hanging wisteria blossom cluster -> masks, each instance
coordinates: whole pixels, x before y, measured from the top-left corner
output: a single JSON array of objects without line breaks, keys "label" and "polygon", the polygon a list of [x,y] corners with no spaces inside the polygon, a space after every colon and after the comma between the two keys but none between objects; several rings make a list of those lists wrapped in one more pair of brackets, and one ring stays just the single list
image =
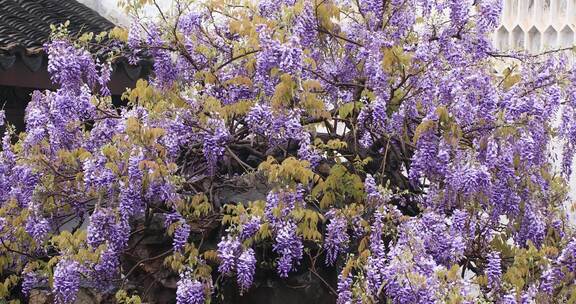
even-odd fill
[{"label": "hanging wisteria blossom cluster", "polygon": [[[237,0],[175,1],[166,9],[151,0],[126,0],[122,3],[135,18],[130,29],[70,37],[65,26],[57,27],[45,47],[55,91],[34,92],[26,111],[26,131],[18,135],[7,125],[0,154],[0,292],[2,300],[26,302],[39,293],[60,304],[79,302],[79,294],[97,294],[108,303],[156,303],[151,287],[139,283],[144,270],[179,304],[229,303],[249,298],[268,284],[286,284],[295,276],[300,284],[317,282],[336,303],[576,303],[576,236],[567,211],[568,182],[576,146],[576,71],[564,50],[540,55],[498,52],[489,40],[503,7],[500,0],[356,0]],[[123,94],[123,105],[113,104],[108,85],[117,58],[136,64],[151,63],[151,76]],[[168,249],[141,258],[144,236],[168,237]],[[145,17],[150,10],[159,10],[155,18]],[[0,110],[0,126],[4,124],[4,112]]]}]

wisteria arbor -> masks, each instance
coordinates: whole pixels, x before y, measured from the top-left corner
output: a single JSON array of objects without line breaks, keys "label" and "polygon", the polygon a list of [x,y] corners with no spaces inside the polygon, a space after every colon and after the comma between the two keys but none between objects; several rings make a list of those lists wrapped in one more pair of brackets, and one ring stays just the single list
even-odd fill
[{"label": "wisteria arbor", "polygon": [[[60,87],[54,92],[35,92],[26,114],[26,133],[5,133],[0,160],[0,264],[4,284],[0,284],[0,297],[24,302],[32,294],[46,294],[56,303],[73,303],[84,290],[98,295],[105,302],[132,303],[160,301],[136,274],[152,267],[151,277],[179,303],[227,303],[248,297],[271,279],[282,284],[297,275],[319,282],[331,301],[342,303],[520,303],[576,302],[576,240],[566,214],[567,184],[576,143],[576,74],[559,51],[540,56],[497,53],[488,38],[497,24],[501,7],[499,0],[400,0],[380,1],[288,0],[262,1],[222,0],[191,2],[176,1],[171,10],[160,11],[156,20],[136,18],[131,29],[70,38],[64,26],[55,27],[51,42],[46,45],[52,79]],[[125,94],[126,106],[113,107],[107,88],[112,61],[120,57],[153,60],[154,76]],[[148,237],[171,237],[169,250],[142,257],[141,240]],[[153,0],[136,0],[123,3],[136,17],[144,6],[161,9]],[[509,57],[510,67],[498,75],[493,69],[494,60]],[[161,270],[178,277],[173,286],[154,275]],[[550,142],[562,145],[562,160],[552,159]]]}]

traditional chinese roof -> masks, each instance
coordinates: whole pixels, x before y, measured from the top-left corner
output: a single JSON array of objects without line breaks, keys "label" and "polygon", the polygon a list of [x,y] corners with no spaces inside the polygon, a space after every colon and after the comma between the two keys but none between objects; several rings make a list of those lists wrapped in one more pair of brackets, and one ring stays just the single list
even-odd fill
[{"label": "traditional chinese roof", "polygon": [[114,27],[114,24],[79,2],[71,0],[0,0],[0,45],[5,46],[21,46],[25,48],[30,48],[41,47],[49,36],[51,23],[57,25],[63,23],[68,19],[70,22],[69,29],[73,35],[82,32],[93,32],[97,33],[108,30]]},{"label": "traditional chinese roof", "polygon": [[[73,37],[86,32],[100,33],[111,29],[116,25],[100,15],[95,11],[74,0],[0,0],[0,74],[7,73],[24,66],[31,72],[43,72],[46,66],[47,58],[42,47],[49,37],[51,31],[50,24],[58,25],[69,21],[68,29]],[[116,64],[116,71],[123,70],[131,80],[141,77],[141,67],[129,66],[126,60],[120,60]],[[4,79],[6,75],[0,75],[0,80]],[[37,88],[46,86],[43,84]]]}]

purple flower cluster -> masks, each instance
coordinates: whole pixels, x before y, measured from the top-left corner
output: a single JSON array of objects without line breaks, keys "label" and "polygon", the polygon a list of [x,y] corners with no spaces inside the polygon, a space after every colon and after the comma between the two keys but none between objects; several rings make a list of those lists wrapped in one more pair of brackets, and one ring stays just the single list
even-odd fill
[{"label": "purple flower cluster", "polygon": [[331,219],[329,224],[326,227],[326,234],[324,242],[324,248],[326,251],[326,264],[333,265],[336,261],[339,255],[347,252],[350,239],[347,229],[348,222],[345,217],[336,215]]},{"label": "purple flower cluster", "polygon": [[259,6],[259,12],[262,16],[273,17],[279,12],[283,5],[290,6],[294,5],[296,1],[294,0],[281,0],[277,1],[267,0],[263,0],[265,1],[260,1]]},{"label": "purple flower cluster", "polygon": [[143,209],[142,184],[143,173],[140,167],[140,162],[144,160],[144,153],[140,150],[135,150],[130,155],[128,162],[128,179],[125,183],[120,183],[121,188],[120,193],[120,203],[119,208],[122,219],[126,220],[135,215],[141,213]]},{"label": "purple flower cluster", "polygon": [[247,124],[250,129],[253,133],[258,134],[263,136],[267,136],[271,130],[270,129],[274,120],[274,118],[271,107],[265,104],[255,104],[245,118]]},{"label": "purple flower cluster", "polygon": [[521,225],[517,235],[515,239],[520,246],[527,246],[528,241],[532,242],[535,246],[540,247],[543,243],[546,231],[546,225],[543,217],[528,207],[525,211]]},{"label": "purple flower cluster", "polygon": [[175,251],[182,251],[187,243],[188,243],[188,238],[190,234],[190,230],[191,228],[189,224],[183,221],[181,221],[179,225],[175,230],[174,232],[173,247]]},{"label": "purple flower cluster", "polygon": [[56,304],[73,304],[76,299],[80,284],[81,275],[80,270],[80,264],[76,261],[65,259],[59,261],[54,270],[54,279],[52,291],[54,295]]},{"label": "purple flower cluster", "polygon": [[572,239],[552,262],[550,266],[544,271],[540,288],[548,295],[551,295],[556,287],[567,277],[567,274],[573,274],[576,270],[576,240]]},{"label": "purple flower cluster", "polygon": [[503,7],[503,0],[484,0],[480,2],[479,13],[480,17],[478,19],[478,29],[484,31],[488,33],[489,32],[498,26]]},{"label": "purple flower cluster", "polygon": [[462,166],[449,173],[447,177],[447,181],[453,192],[468,197],[476,193],[489,193],[491,185],[491,177],[486,167],[482,166],[475,167],[469,166]]},{"label": "purple flower cluster", "polygon": [[44,287],[48,285],[48,282],[47,277],[37,272],[28,272],[23,274],[22,285],[22,292],[23,294],[28,296],[29,295],[31,290]]},{"label": "purple flower cluster", "polygon": [[[434,277],[434,271],[437,266],[431,257],[425,253],[422,242],[419,242],[412,233],[405,230],[400,236],[396,244],[390,251],[388,255],[388,261],[382,270],[382,285],[373,286],[370,290],[374,297],[379,297],[380,286],[384,286],[383,291],[391,298],[393,303],[432,303],[437,302],[436,295],[437,297],[438,283]],[[415,281],[410,277],[419,277],[423,279]]]},{"label": "purple flower cluster", "polygon": [[25,228],[26,232],[39,244],[42,244],[46,239],[50,231],[50,224],[47,219],[40,216],[30,216],[27,220]]},{"label": "purple flower cluster", "polygon": [[32,196],[33,192],[39,181],[40,177],[38,174],[33,172],[29,166],[21,165],[17,165],[12,167],[11,178],[12,176],[11,184],[11,188],[9,192],[8,197],[16,200],[20,207],[28,207],[28,205],[32,200]]},{"label": "purple flower cluster", "polygon": [[358,117],[359,124],[363,133],[360,142],[365,148],[370,148],[373,144],[373,137],[378,137],[378,135],[386,134],[388,126],[388,118],[386,101],[379,96],[374,102],[363,107]]},{"label": "purple flower cluster", "polygon": [[197,12],[190,12],[183,16],[179,19],[178,28],[183,34],[187,35],[191,35],[197,28],[201,27],[204,17],[203,15]]},{"label": "purple flower cluster", "polygon": [[423,235],[424,245],[427,253],[431,255],[437,263],[448,267],[462,258],[465,250],[465,235],[463,235],[464,231],[452,229],[447,225],[443,217],[436,213],[425,213],[417,224],[415,223]]},{"label": "purple flower cluster", "polygon": [[235,272],[238,284],[241,288],[241,293],[249,289],[253,283],[256,264],[255,251],[251,248],[243,249],[242,245],[237,238],[229,235],[221,239],[218,245],[218,256],[220,260],[220,264],[218,268],[219,272],[226,275],[230,275]]},{"label": "purple flower cluster", "polygon": [[[425,213],[421,219],[414,219],[400,224],[398,238],[395,243],[386,246],[383,241],[384,213],[378,212],[375,216],[371,229],[370,242],[370,255],[364,271],[366,278],[366,288],[372,297],[378,298],[384,293],[395,303],[419,303],[438,302],[441,295],[437,292],[442,286],[435,274],[439,269],[447,269],[442,264],[449,266],[458,261],[463,249],[462,238],[459,234],[451,235],[447,226],[437,214]],[[469,296],[470,289],[467,282],[460,282],[463,295]]]},{"label": "purple flower cluster", "polygon": [[337,290],[338,293],[337,304],[348,304],[352,303],[353,298],[353,294],[351,289],[352,287],[353,281],[351,275],[345,276],[341,273],[338,277]]},{"label": "purple flower cluster", "polygon": [[448,160],[446,151],[440,148],[440,141],[433,131],[427,131],[420,136],[417,145],[417,150],[413,156],[409,174],[410,180],[414,183],[423,177],[433,180],[444,177],[447,172],[447,168]]},{"label": "purple flower cluster", "polygon": [[212,175],[216,173],[217,163],[219,159],[223,156],[225,152],[225,148],[226,144],[230,138],[230,134],[228,130],[225,125],[225,121],[218,119],[209,119],[208,126],[211,128],[212,132],[208,132],[204,135],[203,150],[204,155],[208,164],[209,171]]},{"label": "purple flower cluster", "polygon": [[[273,38],[265,26],[259,25],[257,29],[259,36],[261,50],[256,57],[257,61],[256,76],[257,81],[263,85],[267,93],[273,93],[274,83],[270,76],[270,72],[274,67],[285,73],[289,73],[293,75],[300,75],[303,64],[303,51],[299,43],[299,37],[291,37],[289,41],[285,43],[281,43]],[[280,3],[280,0],[275,3]]]},{"label": "purple flower cluster", "polygon": [[[346,270],[339,269],[337,302],[445,303],[457,298],[466,304],[481,298],[504,303],[533,302],[543,298],[562,303],[573,288],[576,268],[576,243],[563,206],[576,145],[576,69],[564,54],[526,55],[519,53],[500,54],[491,44],[490,33],[498,26],[502,0],[416,0],[304,1],[284,0],[218,7],[213,3],[175,7],[179,14],[162,14],[160,23],[147,19],[135,20],[125,43],[117,29],[99,43],[95,54],[88,48],[94,41],[73,41],[62,26],[45,46],[50,76],[56,89],[33,93],[25,112],[26,132],[15,134],[12,127],[5,128],[0,155],[0,223],[7,249],[2,272],[21,274],[23,292],[51,283],[55,303],[73,303],[80,287],[106,292],[116,289],[119,278],[132,285],[135,273],[125,273],[121,261],[129,248],[132,226],[166,213],[166,225],[173,228],[174,257],[187,259],[176,287],[177,303],[204,303],[213,298],[213,287],[204,260],[185,247],[193,245],[190,197],[196,194],[209,196],[214,218],[229,209],[226,189],[238,180],[266,176],[266,200],[234,201],[238,212],[227,214],[221,224],[230,224],[217,246],[218,270],[224,277],[234,277],[242,294],[255,284],[257,266],[274,264],[279,277],[286,278],[301,265],[306,246],[326,254],[325,267],[342,266],[337,262],[347,258]],[[152,59],[151,75],[127,93],[129,106],[111,104],[110,82],[115,58],[126,55],[134,65],[142,58]],[[505,274],[499,247],[492,246],[494,238],[503,236],[514,255],[533,245],[541,258],[523,286],[515,286]],[[88,216],[86,239],[57,242],[68,221],[84,222]],[[520,66],[494,73],[491,57],[517,57]],[[485,273],[489,287],[477,289],[466,274],[471,270]],[[259,169],[250,175],[229,164],[228,156]],[[553,163],[556,143],[563,152],[560,175]],[[54,269],[42,261],[47,255],[58,262]],[[21,224],[25,234],[9,233],[10,228]],[[464,275],[453,277],[454,265],[462,266]],[[0,109],[0,127],[6,124],[6,113]],[[306,171],[305,178],[294,175]],[[58,246],[48,246],[51,238]]]},{"label": "purple flower cluster", "polygon": [[223,274],[229,274],[234,272],[236,268],[237,260],[239,255],[242,250],[241,245],[237,238],[229,236],[225,236],[218,244],[218,256],[220,260],[220,264],[218,268],[219,272]]},{"label": "purple flower cluster", "polygon": [[266,220],[272,224],[273,228],[281,227],[285,223],[284,218],[285,220],[296,207],[303,206],[304,202],[304,190],[301,186],[295,190],[283,189],[270,191],[267,196],[266,201],[265,212]]},{"label": "purple flower cluster", "polygon": [[375,0],[364,0],[359,2],[361,10],[368,16],[371,27],[375,27],[382,22],[384,6],[382,2]]},{"label": "purple flower cluster", "polygon": [[29,296],[31,290],[35,288],[37,283],[37,275],[34,273],[24,273],[22,276],[22,293],[27,296]]},{"label": "purple flower cluster", "polygon": [[296,207],[303,206],[304,200],[304,190],[301,186],[294,190],[285,189],[268,192],[267,201],[265,208],[265,213],[266,219],[271,225],[275,234],[275,241],[273,245],[273,249],[279,256],[277,263],[277,272],[282,277],[287,277],[289,272],[293,270],[294,266],[298,265],[303,255],[303,245],[301,237],[297,233],[297,227],[293,220],[290,218],[290,214]]},{"label": "purple flower cluster", "polygon": [[368,290],[373,296],[377,297],[378,290],[379,290],[383,283],[386,257],[386,249],[383,240],[384,218],[385,214],[379,210],[374,214],[374,218],[371,226],[370,237],[370,250],[371,254],[365,267],[366,279],[366,283]]},{"label": "purple flower cluster", "polygon": [[311,47],[315,42],[316,36],[317,38],[316,22],[314,14],[314,8],[311,2],[305,2],[302,11],[296,18],[293,29],[294,35],[299,37],[299,42],[302,47]]},{"label": "purple flower cluster", "polygon": [[487,258],[487,265],[485,270],[488,280],[489,286],[493,289],[498,289],[501,283],[502,272],[501,265],[501,260],[499,252],[491,252]]},{"label": "purple flower cluster", "polygon": [[87,242],[92,248],[96,248],[102,244],[111,236],[113,232],[116,228],[116,222],[115,217],[111,210],[105,209],[96,209],[90,217],[87,229]]},{"label": "purple flower cluster", "polygon": [[458,27],[462,26],[466,23],[468,19],[469,11],[472,7],[472,1],[470,0],[456,1],[458,0],[451,0],[448,5],[450,10],[450,16],[452,23],[454,27]]},{"label": "purple flower cluster", "polygon": [[153,51],[151,52],[154,59],[153,67],[154,69],[154,81],[157,86],[161,88],[168,88],[177,80],[178,74],[171,52],[162,48],[165,43],[162,39],[162,35],[160,33],[161,29],[157,25],[151,24],[148,30],[148,35],[146,39],[146,44],[151,47]]},{"label": "purple flower cluster", "polygon": [[251,248],[246,249],[238,258],[237,269],[237,280],[242,292],[249,289],[252,285],[254,280],[254,275],[256,267],[256,259],[254,250]]},{"label": "purple flower cluster", "polygon": [[176,304],[201,304],[205,303],[206,299],[205,287],[204,284],[196,279],[191,278],[190,274],[186,272],[180,275],[180,279],[177,283],[176,300]]},{"label": "purple flower cluster", "polygon": [[117,278],[120,265],[120,261],[118,253],[113,246],[111,246],[101,253],[99,260],[94,266],[94,273],[92,276],[95,280],[103,289],[108,286],[113,285],[112,280]]},{"label": "purple flower cluster", "polygon": [[90,276],[100,288],[104,289],[110,286],[111,282],[118,276],[120,267],[120,258],[119,254],[125,247],[128,240],[129,230],[127,230],[127,222],[122,220],[118,221],[112,209],[104,208],[100,208],[93,212],[89,220],[87,231],[87,243],[91,248],[95,249],[104,244],[106,245],[105,251],[101,252],[99,260],[93,267],[93,272]]},{"label": "purple flower cluster", "polygon": [[381,192],[380,191],[377,186],[374,178],[372,175],[368,174],[365,179],[364,184],[365,191],[367,196],[367,201],[374,204],[379,205],[383,203],[385,203],[385,199]]},{"label": "purple flower cluster", "polygon": [[96,65],[91,54],[86,50],[76,48],[70,41],[64,40],[54,40],[44,46],[48,55],[48,71],[51,76],[51,80],[63,88],[74,90],[78,91],[84,83],[84,79],[91,86],[97,82],[97,72]]},{"label": "purple flower cluster", "polygon": [[239,236],[241,240],[245,240],[250,238],[254,236],[259,230],[261,226],[262,219],[258,216],[252,216],[247,222],[243,223],[240,234],[240,236]]},{"label": "purple flower cluster", "polygon": [[128,55],[128,60],[131,65],[136,65],[140,59],[140,53],[143,49],[141,47],[143,43],[142,36],[142,29],[139,22],[135,21],[132,22],[128,31],[127,45],[131,51]]},{"label": "purple flower cluster", "polygon": [[245,119],[251,131],[268,139],[270,146],[284,145],[290,140],[295,140],[299,143],[299,148],[297,152],[299,158],[306,160],[310,163],[312,167],[316,167],[320,162],[322,158],[319,152],[311,143],[311,135],[303,130],[300,120],[302,115],[297,111],[291,111],[285,115],[273,113],[271,108],[267,105],[263,104],[256,104],[247,115]]},{"label": "purple flower cluster", "polygon": [[296,234],[297,228],[295,224],[289,221],[281,226],[276,233],[275,242],[273,245],[273,249],[280,257],[277,263],[277,271],[280,277],[288,277],[288,273],[293,270],[295,266],[299,265],[300,261],[303,256],[303,244],[301,238]]}]

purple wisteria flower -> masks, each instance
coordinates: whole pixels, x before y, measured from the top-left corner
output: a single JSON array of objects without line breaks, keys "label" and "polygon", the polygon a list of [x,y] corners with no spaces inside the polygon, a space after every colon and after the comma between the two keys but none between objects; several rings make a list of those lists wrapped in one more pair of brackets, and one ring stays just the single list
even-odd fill
[{"label": "purple wisteria flower", "polygon": [[115,217],[111,210],[105,209],[98,209],[90,216],[88,225],[87,230],[87,242],[92,248],[96,248],[100,245],[104,243],[111,235],[116,227],[116,222]]},{"label": "purple wisteria flower", "polygon": [[106,287],[113,285],[113,279],[117,278],[119,272],[118,271],[120,268],[120,261],[118,253],[113,246],[111,246],[101,253],[99,261],[94,265],[94,273],[93,277],[96,279],[96,283],[102,286],[103,290]]},{"label": "purple wisteria flower", "polygon": [[237,238],[230,236],[225,236],[218,244],[218,256],[220,260],[220,264],[218,268],[219,272],[223,274],[231,274],[236,270],[236,266],[238,257],[241,253],[241,244]]},{"label": "purple wisteria flower", "polygon": [[384,221],[384,215],[380,210],[375,213],[371,227],[370,236],[370,248],[371,254],[365,267],[367,287],[370,293],[375,296],[383,283],[386,258],[386,249],[382,237]]},{"label": "purple wisteria flower", "polygon": [[140,167],[140,162],[144,160],[144,155],[142,151],[135,150],[131,154],[128,163],[128,181],[121,183],[120,198],[120,204],[119,208],[121,217],[125,220],[143,211],[142,184],[143,173]]},{"label": "purple wisteria flower", "polygon": [[179,225],[175,230],[174,232],[173,247],[175,251],[182,251],[187,243],[191,228],[189,224],[183,221],[181,221]]},{"label": "purple wisteria flower", "polygon": [[326,264],[333,265],[337,259],[340,254],[344,254],[347,250],[348,245],[350,238],[347,229],[347,221],[345,217],[336,215],[331,219],[329,224],[326,227],[326,234],[324,242],[324,248],[326,251]]},{"label": "purple wisteria flower", "polygon": [[493,289],[498,289],[500,285],[501,281],[502,272],[501,265],[501,260],[499,252],[492,252],[487,256],[486,276],[487,274],[488,282],[489,286]]},{"label": "purple wisteria flower", "polygon": [[248,221],[243,224],[241,230],[240,234],[240,238],[241,240],[245,240],[252,237],[259,231],[262,221],[261,217],[257,216],[252,216]]},{"label": "purple wisteria flower", "polygon": [[230,137],[229,131],[225,126],[224,120],[214,119],[210,119],[208,124],[212,130],[212,133],[206,133],[204,136],[203,150],[204,154],[209,166],[209,171],[212,175],[216,173],[217,164],[218,160],[222,157],[225,151],[225,146]]},{"label": "purple wisteria flower", "polygon": [[48,286],[48,280],[46,276],[41,274],[37,272],[28,272],[23,274],[22,287],[22,293],[27,296],[31,295],[30,294],[30,291],[37,288],[42,288]]},{"label": "purple wisteria flower", "polygon": [[59,261],[54,270],[54,280],[52,290],[55,297],[55,302],[59,304],[73,304],[76,299],[80,284],[81,275],[80,270],[80,264],[76,261],[65,259]]},{"label": "purple wisteria flower", "polygon": [[84,77],[89,85],[95,85],[97,72],[96,65],[91,54],[86,50],[76,48],[70,41],[62,40],[55,40],[46,44],[45,48],[49,58],[48,65],[48,72],[50,73],[52,81],[67,89],[79,90],[83,84]]},{"label": "purple wisteria flower", "polygon": [[30,212],[30,216],[26,219],[25,229],[28,234],[34,239],[36,243],[41,244],[45,241],[51,229],[50,223],[41,213],[40,208],[36,202],[30,202],[28,208]]},{"label": "purple wisteria flower", "polygon": [[364,182],[365,191],[367,195],[367,200],[376,204],[382,203],[384,199],[383,195],[381,193],[376,185],[374,177],[371,175],[367,175]]},{"label": "purple wisteria flower", "polygon": [[272,110],[268,105],[264,104],[255,104],[245,118],[247,123],[252,132],[265,136],[268,136],[269,132],[271,132],[271,128],[274,118]]},{"label": "purple wisteria flower", "polygon": [[[494,30],[498,39],[507,35],[499,17],[505,7],[502,0],[396,0],[320,1],[270,0],[254,2],[227,0],[225,6],[217,1],[175,3],[172,9],[149,18],[135,18],[128,32],[118,29],[79,38],[65,25],[55,27],[44,49],[52,85],[46,90],[32,92],[25,113],[25,131],[4,110],[0,110],[0,125],[4,131],[0,156],[0,230],[7,300],[19,298],[35,289],[51,289],[54,303],[75,303],[79,289],[105,295],[127,288],[144,302],[158,302],[159,286],[139,284],[139,271],[130,271],[121,262],[139,256],[145,240],[173,231],[171,265],[180,277],[173,291],[177,304],[202,303],[229,298],[231,286],[243,295],[266,279],[255,271],[272,266],[285,284],[295,272],[309,273],[307,267],[326,268],[326,282],[337,284],[337,303],[432,303],[493,301],[500,303],[566,302],[573,291],[576,268],[576,240],[565,205],[576,146],[576,68],[567,54],[556,50],[540,54],[498,50],[492,43]],[[118,99],[116,71],[125,57],[133,67],[124,66],[129,74],[140,69],[147,74]],[[526,273],[521,262],[526,254],[539,257],[530,261],[530,272],[521,285],[505,271]],[[204,237],[217,237],[217,265],[208,239],[193,235],[201,230]],[[326,256],[324,262],[308,266],[303,254]],[[487,286],[478,287],[470,272],[486,275]],[[132,6],[136,17],[151,3]],[[164,216],[165,229],[150,229]],[[87,223],[77,228],[69,229],[70,223]],[[217,289],[211,281],[218,276]]]},{"label": "purple wisteria flower", "polygon": [[280,227],[277,233],[273,247],[273,250],[279,255],[279,259],[277,262],[277,271],[280,277],[288,277],[288,273],[293,270],[295,266],[299,264],[303,256],[303,246],[302,241],[296,233],[297,229],[296,225],[289,220]]},{"label": "purple wisteria flower", "polygon": [[237,280],[241,290],[240,292],[242,295],[242,292],[249,289],[253,283],[254,279],[254,275],[256,267],[256,259],[254,250],[252,248],[248,248],[239,256],[237,266]]},{"label": "purple wisteria flower", "polygon": [[177,304],[203,304],[206,300],[205,287],[201,282],[196,279],[191,278],[191,275],[187,272],[180,275],[180,279],[177,283],[176,300]]},{"label": "purple wisteria flower", "polygon": [[350,275],[346,276],[345,277],[342,273],[338,275],[337,293],[338,291],[337,304],[348,304],[352,303],[353,299],[353,295],[352,290],[351,291],[353,281]]}]

